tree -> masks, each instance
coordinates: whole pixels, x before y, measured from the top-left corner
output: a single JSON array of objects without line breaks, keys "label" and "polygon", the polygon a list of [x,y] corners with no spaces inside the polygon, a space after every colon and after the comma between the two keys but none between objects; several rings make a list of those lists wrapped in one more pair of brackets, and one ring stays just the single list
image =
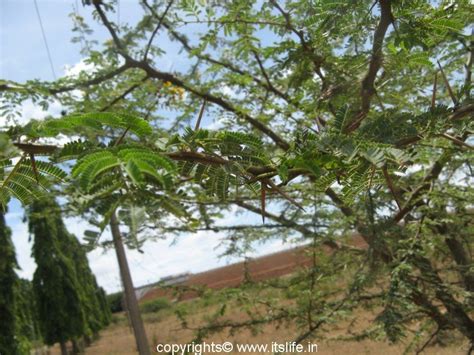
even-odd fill
[{"label": "tree", "polygon": [[62,354],[67,354],[66,341],[81,337],[84,333],[87,325],[80,291],[81,287],[72,260],[67,257],[61,249],[61,235],[67,233],[60,217],[57,212],[57,204],[49,200],[38,200],[31,204],[28,211],[28,219],[29,231],[34,236],[33,254],[37,267],[33,277],[33,288],[38,308],[38,314],[40,326],[44,342],[49,345],[60,342]]},{"label": "tree", "polygon": [[79,298],[79,305],[84,318],[84,328],[81,334],[75,336],[72,340],[75,347],[79,346],[76,341],[85,336],[86,342],[90,342],[92,338],[97,336],[99,331],[108,324],[110,317],[110,312],[109,308],[103,299],[103,289],[99,288],[96,279],[89,266],[85,248],[81,245],[76,237],[68,232],[62,219],[61,208],[53,198],[49,197],[38,202],[31,213],[35,215],[32,223],[38,223],[38,218],[47,220],[45,225],[49,227],[54,231],[53,237],[57,242],[58,251],[67,261],[73,268],[73,273],[68,277],[77,279],[77,287],[76,292]]},{"label": "tree", "polygon": [[[73,262],[79,285],[80,285],[81,301],[85,316],[86,322],[86,330],[84,334],[86,341],[90,341],[92,337],[97,337],[100,330],[109,323],[107,322],[110,312],[109,307],[103,305],[101,292],[104,291],[98,287],[96,279],[90,268],[86,254],[85,248],[83,247],[75,236],[66,232],[61,238],[62,250]],[[57,205],[58,212],[60,207]]]},{"label": "tree", "polygon": [[[95,1],[90,8],[113,39],[100,48],[89,48],[89,59],[98,69],[77,79],[66,78],[54,83],[3,84],[4,97],[13,103],[32,96],[46,100],[53,94],[73,111],[125,111],[144,118],[152,129],[137,144],[145,150],[178,161],[179,174],[196,179],[178,198],[194,208],[193,217],[202,216],[202,223],[169,226],[151,222],[145,226],[163,232],[181,228],[187,230],[197,227],[211,230],[221,208],[231,203],[266,217],[285,235],[298,233],[318,251],[323,245],[335,251],[335,258],[322,258],[324,264],[306,274],[305,282],[290,286],[297,301],[294,311],[283,312],[270,306],[266,315],[251,320],[256,324],[284,319],[302,324],[298,343],[318,333],[328,321],[340,320],[362,300],[383,308],[373,325],[355,337],[382,335],[396,342],[412,330],[407,326],[414,318],[421,323],[415,346],[422,350],[438,332],[455,329],[473,344],[474,340],[472,311],[472,168],[473,104],[471,94],[473,43],[469,30],[471,8],[467,0],[451,3],[426,1],[404,2],[386,0],[337,3],[331,1],[309,2],[224,2],[208,5],[192,1],[162,4],[143,1],[144,17],[135,27],[118,26],[109,19],[114,5]],[[160,61],[177,47],[161,48],[157,36],[173,40],[188,57],[188,63],[173,71],[164,71]],[[268,236],[272,228],[229,228],[231,245]],[[315,281],[330,285],[336,276],[348,278],[347,287],[333,289],[342,301],[328,301],[328,295],[315,292]],[[104,153],[103,170],[94,170],[93,178],[108,170],[105,163],[129,164],[103,143],[92,147]],[[227,130],[241,131],[214,133],[201,128],[204,109]],[[125,132],[129,125],[122,121],[104,123],[104,116],[90,114],[89,130],[100,125],[106,131],[121,124]],[[362,237],[369,249],[349,246],[347,237],[355,232]],[[78,122],[70,118],[55,120],[63,133]],[[167,121],[168,132],[164,131],[162,107],[179,112]],[[34,123],[10,137],[34,133]],[[376,296],[370,291],[383,280],[385,285]],[[77,166],[82,167],[90,152],[85,149]],[[79,99],[69,93],[78,88],[86,94]],[[136,192],[146,191],[149,185],[135,183]],[[182,130],[197,116],[195,129]],[[80,37],[87,33],[84,23],[77,28]],[[182,25],[190,32],[203,34],[188,36],[181,32]],[[253,194],[233,187],[247,185]],[[226,327],[226,322],[216,323],[213,328]],[[140,177],[132,167],[129,177]],[[91,181],[91,175],[86,171],[84,183]],[[55,122],[43,125],[54,129]]]},{"label": "tree", "polygon": [[16,311],[16,329],[15,331],[19,346],[19,354],[25,354],[30,353],[32,342],[37,344],[41,342],[41,334],[38,319],[37,308],[35,302],[35,297],[32,288],[32,282],[28,280],[18,278],[15,289]]},{"label": "tree", "polygon": [[0,211],[0,317],[2,320],[0,323],[0,353],[9,354],[18,354],[18,344],[16,331],[17,327],[16,322],[16,309],[15,288],[17,281],[15,270],[18,266],[16,260],[15,252],[13,244],[11,240],[11,232],[5,221],[4,213]]}]

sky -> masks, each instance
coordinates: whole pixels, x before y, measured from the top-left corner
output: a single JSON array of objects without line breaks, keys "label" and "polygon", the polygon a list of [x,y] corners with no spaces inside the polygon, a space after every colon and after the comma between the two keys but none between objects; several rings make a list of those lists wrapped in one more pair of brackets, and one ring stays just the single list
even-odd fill
[{"label": "sky", "polygon": [[[220,233],[198,231],[200,232],[183,234],[176,238],[171,238],[146,243],[143,248],[144,254],[128,249],[127,254],[133,279],[136,287],[158,281],[160,277],[186,272],[199,272],[234,262],[238,259],[218,257],[225,251],[222,247],[218,247],[224,235]],[[34,0],[0,0],[0,78],[22,82],[32,79],[54,80],[53,74],[45,47],[37,14],[35,8]],[[90,14],[91,9],[82,7],[81,0],[37,0],[38,7],[46,36],[56,77],[64,76],[66,72],[73,72],[83,67],[79,44],[70,43],[72,22],[69,16],[75,6],[88,24],[93,24]],[[16,248],[17,258],[20,268],[18,275],[31,280],[36,266],[31,256],[31,242],[21,205],[15,200],[10,203],[6,219],[12,231],[12,238]],[[119,291],[121,287],[118,266],[114,250],[96,249],[88,254],[90,265],[97,278],[99,284],[109,292]],[[42,118],[48,115],[58,116],[62,108],[57,104],[51,105],[47,112],[31,102],[26,102],[22,109],[21,122],[25,123],[31,118]],[[135,22],[142,14],[142,10],[135,0],[120,0],[120,22]],[[217,224],[221,225],[259,223],[261,217],[248,213],[240,214],[229,213]],[[281,240],[275,239],[255,246],[255,252],[249,256],[254,257],[291,247],[291,244],[283,244]],[[66,224],[70,232],[81,238],[85,230],[90,229],[85,221],[78,218],[67,218]],[[95,34],[94,38],[101,42],[108,39],[108,35],[101,26],[94,25]],[[183,56],[174,55],[164,58],[165,69],[183,60]],[[111,238],[107,229],[103,238]],[[4,125],[4,118],[0,117],[0,127]]]}]

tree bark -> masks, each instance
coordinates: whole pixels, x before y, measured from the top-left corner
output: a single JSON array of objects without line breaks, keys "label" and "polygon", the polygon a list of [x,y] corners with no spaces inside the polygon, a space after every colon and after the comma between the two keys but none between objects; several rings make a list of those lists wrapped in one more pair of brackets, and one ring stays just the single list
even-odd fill
[{"label": "tree bark", "polygon": [[84,344],[82,339],[73,339],[72,342],[72,353],[75,354],[80,354],[84,353]]},{"label": "tree bark", "polygon": [[111,217],[110,224],[114,245],[116,252],[120,270],[122,281],[124,286],[125,298],[135,337],[138,353],[141,355],[151,355],[147,339],[143,322],[139,310],[138,304],[126,256],[121,234],[119,229],[119,225],[115,211]]}]

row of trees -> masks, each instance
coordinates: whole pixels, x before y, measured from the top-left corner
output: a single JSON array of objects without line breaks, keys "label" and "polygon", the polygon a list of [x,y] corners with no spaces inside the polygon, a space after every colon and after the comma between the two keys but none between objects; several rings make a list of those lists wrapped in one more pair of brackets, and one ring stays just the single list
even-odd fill
[{"label": "row of trees", "polygon": [[[218,2],[211,4],[197,1],[165,2],[140,1],[143,17],[135,26],[114,23],[110,18],[118,3],[94,0],[87,6],[112,39],[97,47],[88,24],[76,14],[76,39],[95,71],[53,82],[1,83],[5,115],[13,116],[15,106],[29,98],[44,105],[58,99],[72,115],[12,128],[5,139],[20,150],[6,157],[22,157],[18,163],[5,164],[0,201],[6,201],[12,195],[26,203],[37,193],[37,183],[47,185],[46,177],[69,180],[67,194],[71,206],[99,228],[88,236],[91,247],[101,245],[100,234],[108,225],[113,233],[128,302],[133,302],[133,289],[122,243],[140,249],[147,238],[200,229],[229,231],[229,251],[241,251],[254,241],[277,236],[284,238],[297,234],[310,243],[322,262],[287,287],[293,303],[283,309],[269,299],[255,300],[255,312],[249,312],[250,320],[229,324],[216,316],[207,330],[261,325],[270,322],[289,321],[299,326],[298,342],[322,334],[326,324],[349,317],[360,304],[382,309],[371,326],[351,336],[355,339],[384,337],[397,342],[410,334],[420,352],[440,332],[457,332],[474,345],[472,244],[473,116],[472,83],[473,41],[470,29],[472,7],[469,2],[370,0],[353,2],[315,1]],[[262,215],[267,222],[264,226],[248,225],[226,226],[217,223],[224,210],[236,207]],[[150,353],[139,315],[132,318],[140,354]],[[38,139],[62,134],[72,138],[64,147],[38,144]],[[182,66],[165,72],[163,58],[187,57]],[[369,249],[347,245],[354,231],[363,238]],[[223,128],[218,132],[203,129],[203,122],[211,118]],[[57,167],[65,160],[73,166],[69,175]],[[337,253],[325,259],[319,251],[325,246]],[[35,155],[50,155],[50,162],[34,160]],[[322,284],[333,286],[326,292],[317,291]],[[165,49],[158,38],[174,43]],[[347,280],[343,288],[333,280]],[[135,303],[129,312],[139,311]]]},{"label": "row of trees", "polygon": [[0,307],[2,334],[0,353],[5,354],[28,354],[31,348],[43,344],[52,345],[60,342],[62,354],[67,354],[67,342],[71,341],[75,352],[79,352],[84,345],[89,343],[98,336],[98,332],[109,324],[111,315],[106,299],[105,291],[99,287],[89,266],[85,250],[80,244],[76,237],[68,232],[62,220],[60,208],[52,196],[35,201],[28,209],[27,214],[29,230],[34,239],[32,253],[37,266],[32,282],[18,278],[14,270],[18,267],[9,229],[6,224],[3,212],[0,219],[0,231],[1,241],[0,258],[2,262],[0,273],[1,277],[1,291]]}]

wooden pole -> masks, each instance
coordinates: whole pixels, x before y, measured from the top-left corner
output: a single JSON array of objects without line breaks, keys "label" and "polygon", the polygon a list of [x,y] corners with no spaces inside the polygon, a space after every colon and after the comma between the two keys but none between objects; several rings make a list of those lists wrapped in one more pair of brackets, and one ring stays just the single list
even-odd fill
[{"label": "wooden pole", "polygon": [[127,308],[134,333],[138,352],[141,355],[151,355],[147,339],[143,322],[141,317],[135,292],[124,248],[122,237],[120,232],[119,225],[115,211],[111,217],[110,224],[113,241],[116,252],[123,284],[124,288],[125,298],[127,304]]}]

